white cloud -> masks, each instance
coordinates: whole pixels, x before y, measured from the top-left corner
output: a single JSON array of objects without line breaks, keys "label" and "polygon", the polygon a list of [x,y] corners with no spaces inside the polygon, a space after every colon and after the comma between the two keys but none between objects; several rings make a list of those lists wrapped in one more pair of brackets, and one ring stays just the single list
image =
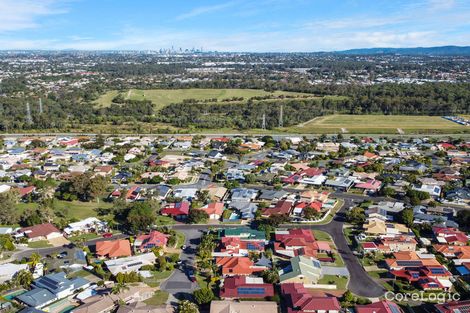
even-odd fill
[{"label": "white cloud", "polygon": [[48,15],[60,14],[67,12],[62,8],[60,8],[56,5],[59,4],[59,0],[0,0],[0,32],[18,31],[19,30],[35,28],[39,26],[38,18]]},{"label": "white cloud", "polygon": [[225,3],[209,6],[204,6],[195,8],[190,11],[186,13],[184,13],[176,17],[176,20],[183,20],[199,16],[204,14],[216,12],[225,9],[234,5],[238,2],[234,1],[231,1]]}]

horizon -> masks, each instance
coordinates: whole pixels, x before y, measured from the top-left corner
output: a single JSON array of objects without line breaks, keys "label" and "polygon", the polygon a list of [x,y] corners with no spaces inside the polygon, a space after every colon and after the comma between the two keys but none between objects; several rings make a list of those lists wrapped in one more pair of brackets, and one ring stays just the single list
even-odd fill
[{"label": "horizon", "polygon": [[[194,50],[182,47],[174,47],[173,53],[177,54],[180,53],[195,53],[206,54],[214,53],[225,54],[223,53],[232,54],[327,54],[331,53],[332,54],[360,50],[376,50],[385,49],[390,50],[425,49],[457,48],[458,49],[470,49],[470,45],[466,46],[450,45],[446,45],[444,46],[427,46],[405,47],[363,47],[343,50],[321,51],[291,51],[287,52],[267,51],[259,51],[255,52],[245,51],[206,51]],[[148,52],[157,53],[161,51],[166,52],[171,52],[169,48],[151,49],[115,49],[103,50],[97,49],[93,50],[77,49],[0,49],[0,53],[3,52],[104,52],[121,52],[144,53]]]},{"label": "horizon", "polygon": [[255,3],[247,0],[227,0],[223,1],[205,0],[190,3],[140,0],[136,2],[123,1],[117,5],[109,0],[94,1],[90,0],[44,0],[39,3],[32,0],[0,0],[0,46],[2,50],[31,50],[58,51],[65,50],[88,51],[156,51],[173,47],[209,51],[251,53],[298,53],[331,52],[355,49],[437,47],[444,46],[470,46],[470,2],[462,0],[421,0],[412,2],[401,0],[388,1],[356,0],[341,1],[273,0],[260,0]]}]

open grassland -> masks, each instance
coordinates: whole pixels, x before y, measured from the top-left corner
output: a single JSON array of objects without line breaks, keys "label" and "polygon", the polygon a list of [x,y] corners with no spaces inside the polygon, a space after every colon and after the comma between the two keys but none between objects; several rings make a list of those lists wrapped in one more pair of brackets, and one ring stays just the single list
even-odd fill
[{"label": "open grassland", "polygon": [[470,133],[470,127],[463,126],[436,116],[382,115],[346,115],[338,114],[318,117],[308,122],[284,129],[286,132],[303,133],[353,133],[370,134],[399,134],[400,130],[404,134],[429,134],[450,133],[454,134],[461,133]]},{"label": "open grassland", "polygon": [[[96,218],[97,214],[96,209],[101,208],[108,208],[112,207],[112,203],[101,201],[99,203],[95,201],[91,202],[69,201],[56,200],[54,203],[54,209],[63,213],[66,218],[80,220],[88,217],[95,216]],[[37,208],[39,204],[35,203],[18,203],[17,207],[19,212],[21,213],[28,208]]]},{"label": "open grassland", "polygon": [[[282,91],[267,92],[263,90],[251,89],[194,89],[157,89],[143,90],[133,89],[121,92],[125,99],[134,100],[151,100],[157,110],[162,108],[172,103],[180,103],[188,99],[194,99],[202,101],[209,99],[217,99],[218,102],[236,97],[239,98],[241,97],[247,100],[253,97],[273,96],[274,97],[285,95],[296,97],[315,97],[311,94]],[[104,107],[108,106],[112,103],[112,99],[118,94],[118,91],[109,91],[103,95],[96,101],[96,105],[100,107]]]}]

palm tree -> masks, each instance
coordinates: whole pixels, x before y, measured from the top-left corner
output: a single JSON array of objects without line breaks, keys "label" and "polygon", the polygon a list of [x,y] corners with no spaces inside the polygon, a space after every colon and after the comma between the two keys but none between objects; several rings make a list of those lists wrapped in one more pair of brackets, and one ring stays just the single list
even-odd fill
[{"label": "palm tree", "polygon": [[130,288],[124,283],[115,283],[111,290],[111,293],[116,294],[118,294],[125,290],[127,290]]},{"label": "palm tree", "polygon": [[40,263],[41,259],[41,257],[38,253],[34,252],[35,253],[32,253],[29,259],[30,266],[33,270],[35,268],[38,263]]},{"label": "palm tree", "polygon": [[24,288],[29,288],[31,285],[33,280],[33,276],[31,272],[27,270],[20,270],[16,275],[14,280],[16,284],[17,285],[21,286]]}]

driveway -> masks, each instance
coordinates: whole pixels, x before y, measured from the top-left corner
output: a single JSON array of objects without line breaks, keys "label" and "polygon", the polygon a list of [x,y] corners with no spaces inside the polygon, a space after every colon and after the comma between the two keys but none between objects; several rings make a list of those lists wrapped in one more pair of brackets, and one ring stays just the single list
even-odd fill
[{"label": "driveway", "polygon": [[322,274],[325,275],[330,275],[349,276],[349,272],[347,268],[345,267],[324,266],[323,266],[321,268],[322,270]]}]

